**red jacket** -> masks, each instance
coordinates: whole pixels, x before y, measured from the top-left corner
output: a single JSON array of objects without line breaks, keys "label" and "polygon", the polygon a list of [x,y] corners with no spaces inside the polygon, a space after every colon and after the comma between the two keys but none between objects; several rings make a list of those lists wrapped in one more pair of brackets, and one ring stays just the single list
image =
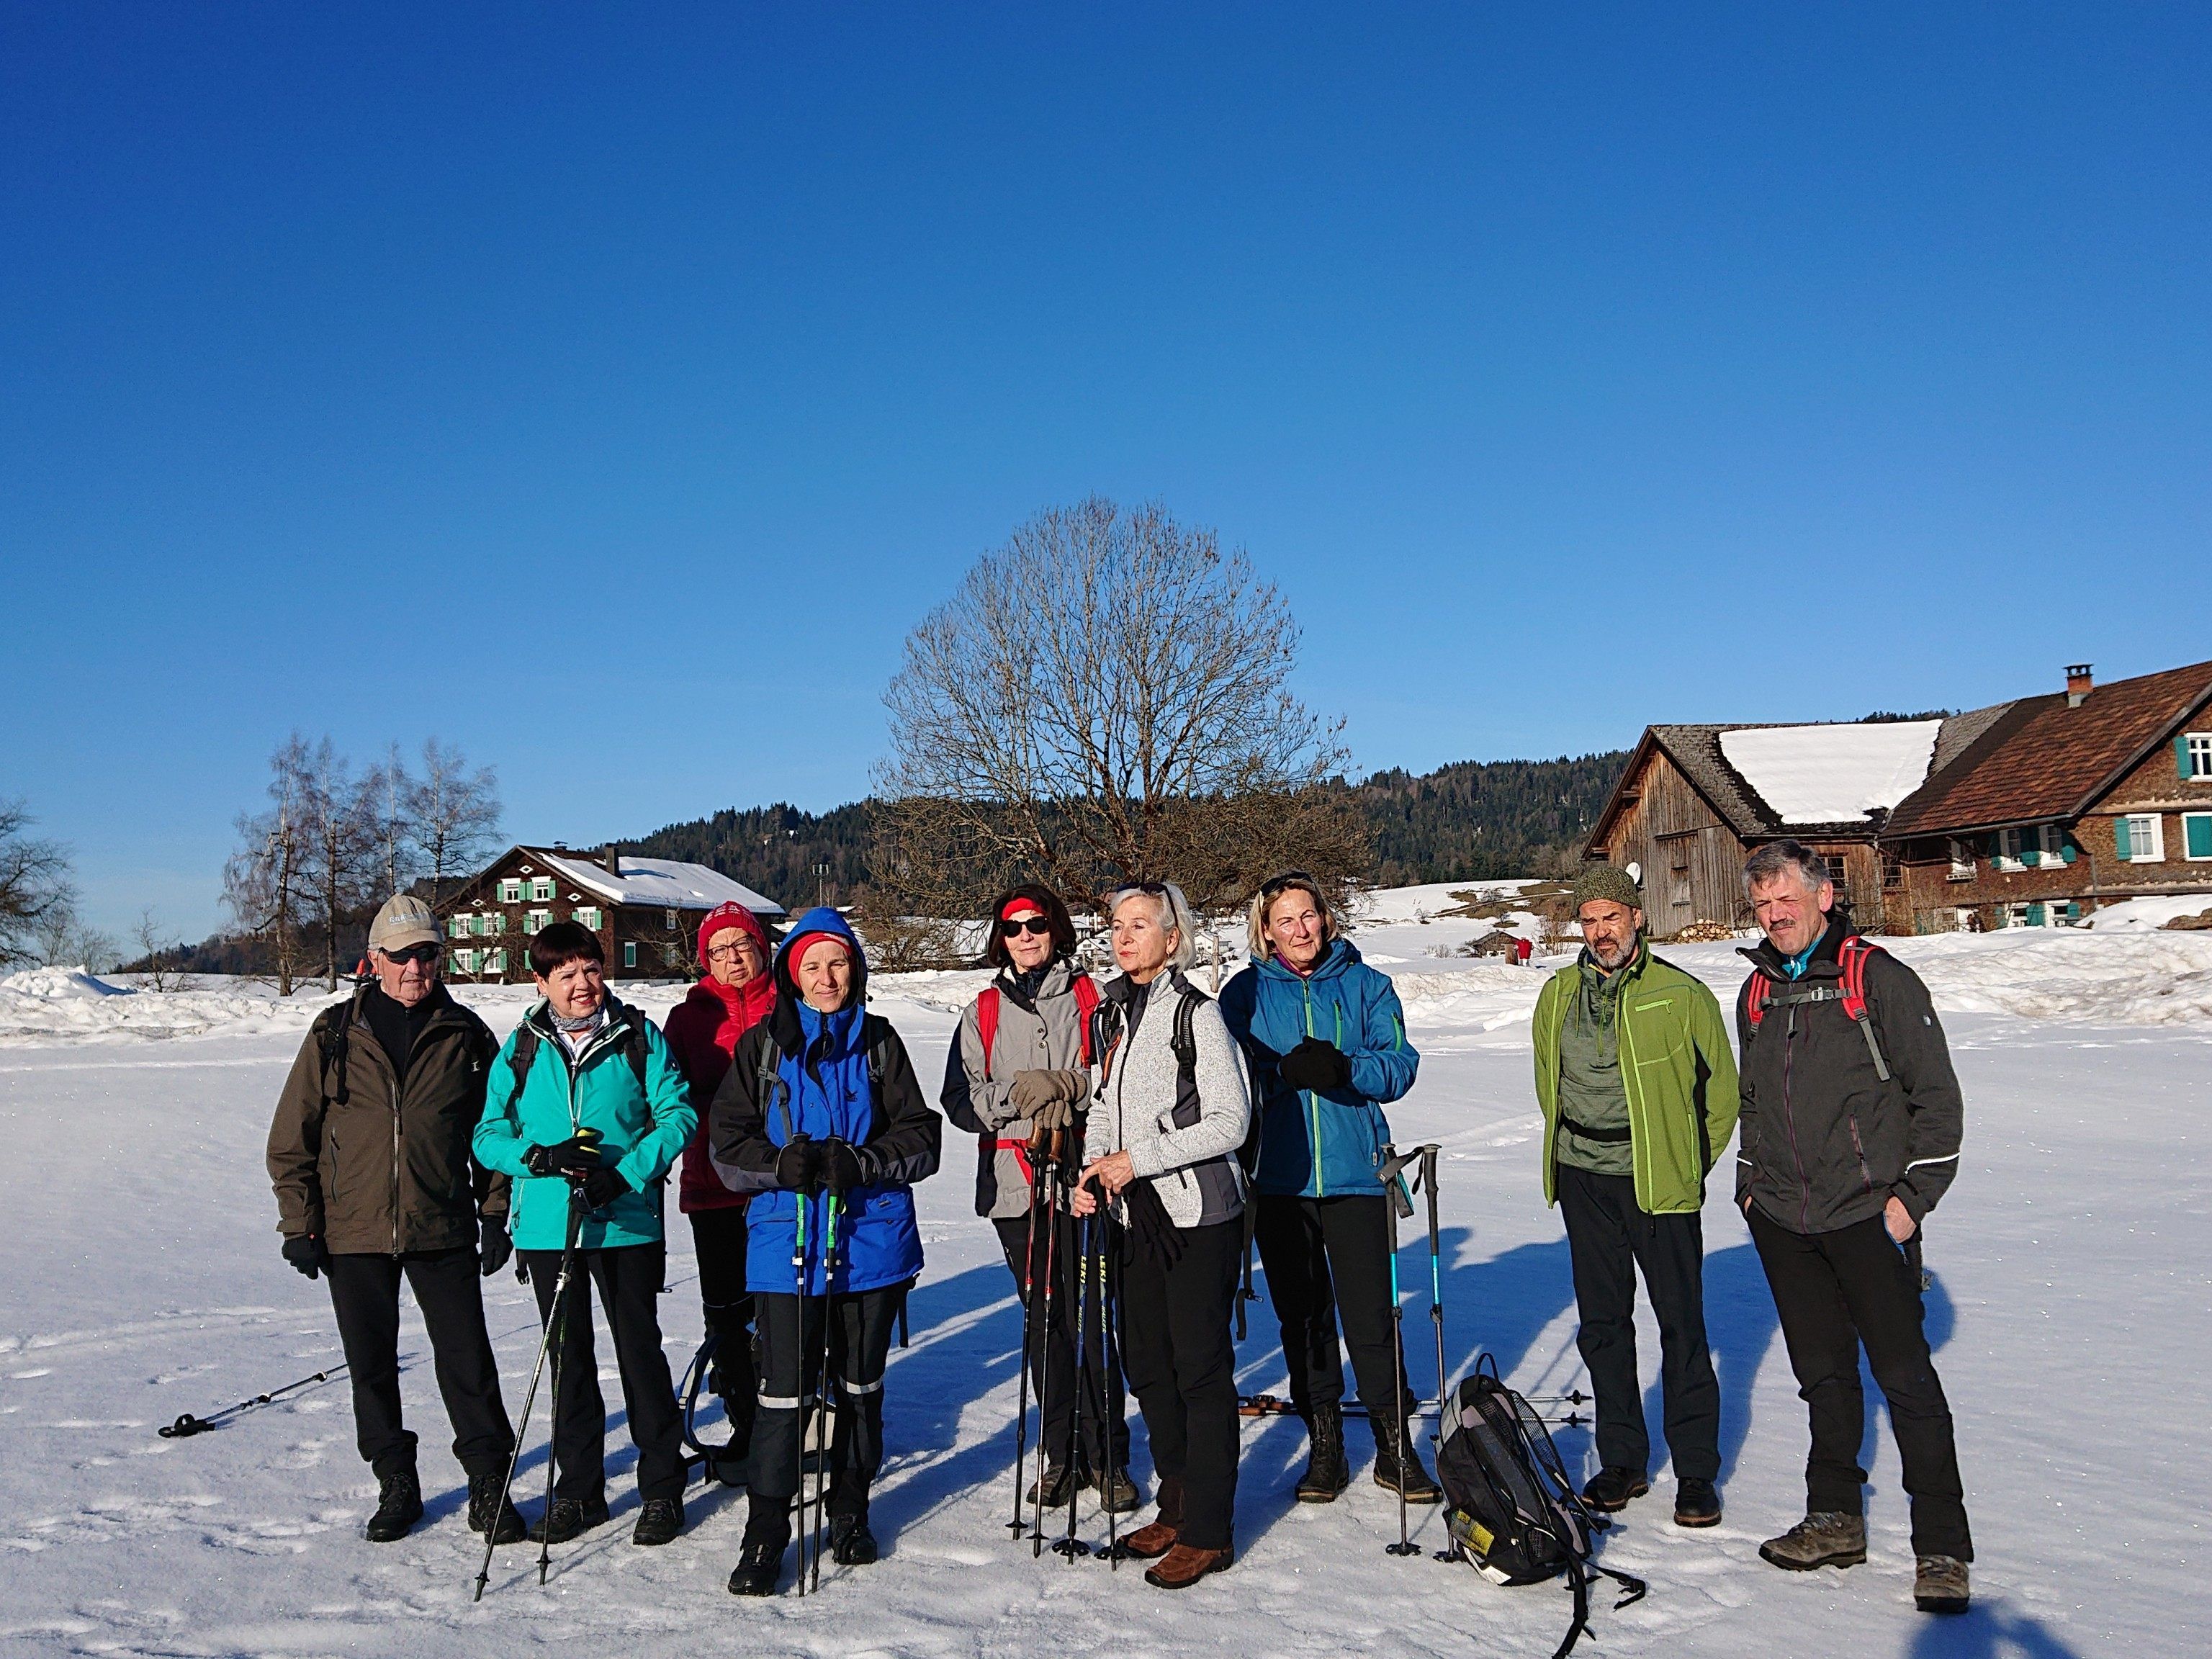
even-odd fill
[{"label": "red jacket", "polygon": [[[740,988],[726,987],[709,976],[698,982],[669,1015],[663,1029],[698,1115],[698,1127],[683,1152],[678,1207],[681,1212],[744,1206],[750,1200],[730,1192],[713,1169],[708,1148],[708,1109],[731,1064],[731,1054],[740,1036],[768,1016],[777,998],[773,974],[764,971]],[[703,961],[708,939],[716,932],[736,927],[753,934],[761,945],[764,963],[771,954],[764,930],[747,909],[726,903],[710,915],[700,929],[700,953]]]}]

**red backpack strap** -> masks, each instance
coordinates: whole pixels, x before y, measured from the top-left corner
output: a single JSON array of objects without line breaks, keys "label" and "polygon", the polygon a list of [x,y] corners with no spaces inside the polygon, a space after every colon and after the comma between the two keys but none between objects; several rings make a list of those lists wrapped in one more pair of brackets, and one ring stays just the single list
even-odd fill
[{"label": "red backpack strap", "polygon": [[1079,973],[1073,980],[1072,988],[1080,1021],[1080,1062],[1086,1067],[1092,1063],[1092,1030],[1094,1017],[1102,1000],[1102,994],[1095,981],[1089,975]]},{"label": "red backpack strap", "polygon": [[1880,1080],[1889,1081],[1891,1074],[1870,1018],[1865,988],[1868,960],[1881,948],[1854,934],[1843,940],[1838,953],[1841,973],[1841,997],[1845,1012],[1863,1030]]},{"label": "red backpack strap", "polygon": [[1771,981],[1762,970],[1754,969],[1747,984],[1747,1011],[1748,1022],[1753,1032],[1757,1031],[1763,1018],[1765,1002],[1771,987]]},{"label": "red backpack strap", "polygon": [[985,1079],[990,1080],[992,1051],[1000,1021],[1000,991],[995,984],[982,990],[977,1000],[977,1022]]}]

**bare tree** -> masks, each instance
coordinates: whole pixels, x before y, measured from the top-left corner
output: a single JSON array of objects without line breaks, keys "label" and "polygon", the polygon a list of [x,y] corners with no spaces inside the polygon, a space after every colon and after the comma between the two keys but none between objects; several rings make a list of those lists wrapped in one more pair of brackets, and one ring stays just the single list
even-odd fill
[{"label": "bare tree", "polygon": [[361,783],[365,817],[370,826],[374,873],[380,885],[380,898],[395,896],[414,876],[417,853],[410,834],[410,810],[415,786],[396,742],[389,744],[385,758],[369,769]]},{"label": "bare tree", "polygon": [[111,971],[120,963],[121,951],[114,937],[87,923],[72,902],[48,906],[34,927],[37,953],[43,965],[52,967],[80,967],[94,975]]},{"label": "bare tree", "polygon": [[871,867],[891,914],[964,914],[994,884],[1018,874],[1051,881],[1075,906],[1094,907],[1119,882],[1173,878],[1202,912],[1242,900],[1273,870],[1296,864],[1331,882],[1347,878],[1365,862],[1364,835],[1351,804],[1321,787],[1344,763],[1338,728],[1311,715],[1288,688],[1301,635],[1281,595],[1239,552],[1223,553],[1212,530],[1182,526],[1157,504],[1128,510],[1097,496],[1041,514],[973,567],[954,595],[915,627],[884,700],[891,717],[892,754],[878,776],[885,803]]},{"label": "bare tree", "polygon": [[354,779],[350,764],[325,737],[305,752],[297,797],[307,854],[304,876],[323,934],[324,972],[330,991],[338,989],[340,929],[372,887],[377,839],[371,801],[363,785]]},{"label": "bare tree", "polygon": [[461,750],[432,737],[423,744],[421,776],[414,780],[408,795],[408,834],[431,884],[430,901],[434,907],[441,901],[445,883],[474,870],[494,851],[502,815],[495,771],[488,766],[470,773]]},{"label": "bare tree", "polygon": [[311,757],[305,738],[297,732],[270,757],[271,778],[267,789],[273,805],[262,814],[240,813],[236,823],[240,844],[224,865],[224,901],[244,933],[265,942],[275,962],[279,995],[290,996],[301,952],[301,921],[313,902],[307,878],[310,860],[308,819],[301,804]]},{"label": "bare tree", "polygon": [[144,965],[142,973],[148,988],[162,993],[182,984],[181,945],[165,944],[153,907],[147,907],[143,911],[131,936]]},{"label": "bare tree", "polygon": [[73,910],[75,896],[67,850],[58,842],[33,837],[27,832],[34,821],[24,799],[0,800],[0,965],[21,963],[37,954],[36,929],[54,910]]}]

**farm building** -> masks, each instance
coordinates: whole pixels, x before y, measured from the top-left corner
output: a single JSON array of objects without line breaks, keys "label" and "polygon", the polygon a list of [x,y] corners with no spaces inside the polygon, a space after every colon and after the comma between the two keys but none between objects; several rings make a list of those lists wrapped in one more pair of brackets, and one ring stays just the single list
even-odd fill
[{"label": "farm building", "polygon": [[693,971],[696,927],[708,912],[726,901],[744,904],[771,926],[786,919],[783,907],[705,865],[623,855],[611,845],[594,854],[573,852],[558,842],[550,848],[515,845],[439,907],[448,943],[447,972],[454,980],[512,983],[529,980],[529,939],[552,921],[575,921],[599,934],[611,978],[673,977]]},{"label": "farm building", "polygon": [[2136,896],[2212,894],[2212,663],[2203,663],[2097,686],[2087,664],[2068,668],[2066,690],[2008,703],[1960,757],[1899,804],[1882,830],[1887,923],[1892,931],[1920,933],[2074,922],[2102,904]]}]

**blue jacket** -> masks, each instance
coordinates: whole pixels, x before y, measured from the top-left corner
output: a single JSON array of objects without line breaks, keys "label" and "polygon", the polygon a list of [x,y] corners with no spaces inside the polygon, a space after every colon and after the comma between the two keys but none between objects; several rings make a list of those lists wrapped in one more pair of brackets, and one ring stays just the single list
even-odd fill
[{"label": "blue jacket", "polygon": [[[771,1015],[741,1036],[709,1113],[708,1145],[715,1171],[733,1192],[755,1194],[747,1210],[747,1290],[755,1294],[794,1294],[803,1280],[806,1295],[875,1290],[912,1280],[924,1264],[910,1184],[934,1172],[940,1158],[942,1121],[923,1095],[902,1043],[889,1022],[865,1012],[866,965],[859,940],[836,911],[817,908],[797,919],[775,958],[778,999]],[[826,1193],[807,1200],[775,1183],[777,1153],[797,1133],[818,1141],[836,1136],[854,1146],[864,1183],[842,1196],[834,1243],[830,1238],[831,1200]],[[848,940],[856,966],[846,1006],[827,1015],[806,1005],[796,988],[789,943],[810,933],[830,933]],[[760,1088],[765,1066],[770,1086]]]},{"label": "blue jacket", "polygon": [[[1223,1018],[1248,1058],[1261,1111],[1261,1146],[1255,1188],[1265,1195],[1317,1197],[1382,1194],[1381,1149],[1391,1136],[1381,1104],[1401,1097],[1415,1081],[1419,1057],[1407,1038],[1400,1000],[1389,977],[1365,965],[1349,940],[1332,940],[1310,975],[1301,977],[1274,957],[1248,967],[1231,979],[1218,999]],[[1328,1093],[1287,1089],[1276,1073],[1277,1061],[1310,1036],[1338,1047],[1350,1060],[1352,1081],[1347,1090]]]},{"label": "blue jacket", "polygon": [[[685,1082],[659,1030],[648,1020],[624,1021],[624,1006],[610,994],[605,1003],[607,1019],[573,1066],[541,1000],[501,1048],[488,1073],[484,1109],[472,1136],[477,1163],[513,1176],[510,1230],[517,1249],[561,1249],[564,1245],[570,1184],[563,1176],[532,1177],[522,1160],[529,1146],[559,1144],[584,1127],[599,1130],[601,1161],[612,1164],[632,1189],[586,1217],[578,1239],[584,1249],[612,1248],[662,1241],[662,1182],[696,1126]],[[519,1097],[514,1085],[514,1058],[527,1031],[536,1048]],[[637,1041],[644,1043],[643,1088],[629,1048]]]}]

